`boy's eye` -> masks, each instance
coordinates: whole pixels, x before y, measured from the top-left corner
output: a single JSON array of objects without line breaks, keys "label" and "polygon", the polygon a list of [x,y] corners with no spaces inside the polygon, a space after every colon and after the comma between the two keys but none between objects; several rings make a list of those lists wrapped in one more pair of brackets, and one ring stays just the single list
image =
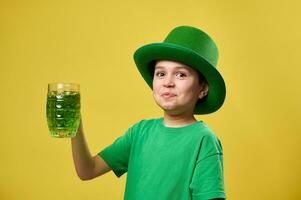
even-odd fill
[{"label": "boy's eye", "polygon": [[165,76],[164,75],[164,73],[162,72],[156,72],[156,76],[159,77]]},{"label": "boy's eye", "polygon": [[187,76],[185,73],[179,72],[178,74],[177,72],[177,76],[181,78],[183,78]]}]

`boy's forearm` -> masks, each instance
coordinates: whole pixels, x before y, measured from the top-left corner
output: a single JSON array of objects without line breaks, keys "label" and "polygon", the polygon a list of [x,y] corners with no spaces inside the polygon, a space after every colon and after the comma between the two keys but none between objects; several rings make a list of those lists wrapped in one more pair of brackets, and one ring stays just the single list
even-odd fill
[{"label": "boy's forearm", "polygon": [[81,119],[80,123],[76,136],[71,139],[72,151],[73,159],[77,174],[83,180],[87,180],[93,178],[91,177],[91,173],[93,170],[94,166],[92,157],[85,139],[84,134],[82,122],[82,120]]}]

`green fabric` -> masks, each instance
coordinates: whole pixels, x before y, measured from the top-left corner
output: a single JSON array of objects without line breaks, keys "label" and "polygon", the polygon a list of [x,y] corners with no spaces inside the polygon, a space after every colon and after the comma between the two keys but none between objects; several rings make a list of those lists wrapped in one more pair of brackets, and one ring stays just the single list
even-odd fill
[{"label": "green fabric", "polygon": [[142,120],[129,128],[125,134],[116,139],[113,143],[102,150],[98,155],[102,157],[113,170],[118,178],[127,172],[127,176],[124,200],[152,200],[156,199],[163,200],[182,200],[195,199],[202,200],[216,198],[225,198],[223,174],[223,154],[221,144],[219,140],[210,128],[202,121],[198,121],[192,124],[178,128],[166,127],[162,118],[156,119]]}]

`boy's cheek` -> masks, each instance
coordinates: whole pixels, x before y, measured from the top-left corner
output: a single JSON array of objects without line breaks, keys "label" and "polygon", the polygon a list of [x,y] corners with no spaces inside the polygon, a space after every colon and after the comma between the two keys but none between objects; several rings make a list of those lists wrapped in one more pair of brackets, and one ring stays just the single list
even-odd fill
[{"label": "boy's cheek", "polygon": [[159,90],[159,85],[157,83],[153,83],[153,93],[157,93]]}]

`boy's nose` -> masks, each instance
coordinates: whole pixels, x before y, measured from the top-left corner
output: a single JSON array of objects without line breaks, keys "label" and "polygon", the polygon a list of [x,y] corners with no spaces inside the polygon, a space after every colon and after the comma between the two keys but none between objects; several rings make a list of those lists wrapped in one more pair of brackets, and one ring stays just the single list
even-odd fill
[{"label": "boy's nose", "polygon": [[175,85],[173,80],[171,76],[166,76],[166,77],[163,84],[165,87],[173,87]]}]

